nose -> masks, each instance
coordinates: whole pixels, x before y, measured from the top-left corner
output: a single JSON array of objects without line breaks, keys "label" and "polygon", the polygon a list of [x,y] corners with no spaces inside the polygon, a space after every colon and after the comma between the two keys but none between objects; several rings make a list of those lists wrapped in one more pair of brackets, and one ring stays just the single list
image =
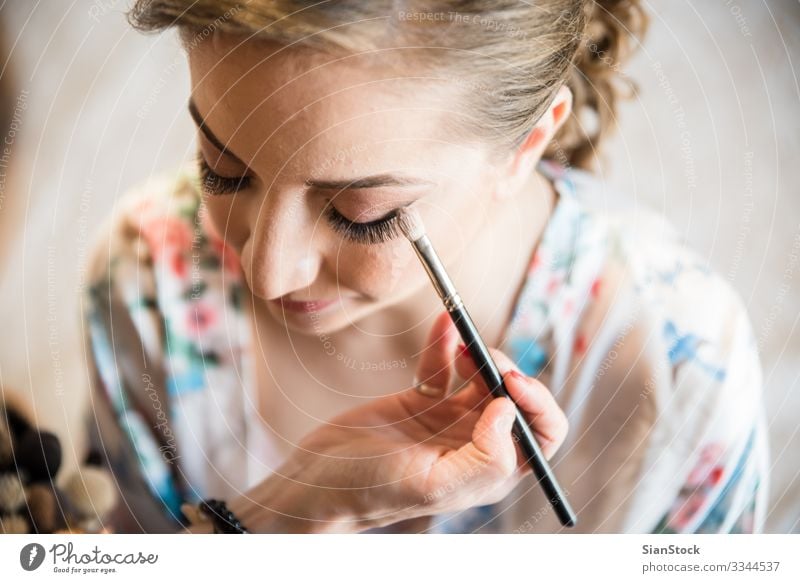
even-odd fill
[{"label": "nose", "polygon": [[301,205],[287,206],[278,204],[275,197],[272,202],[265,201],[259,212],[255,213],[249,236],[242,250],[243,267],[253,294],[266,300],[272,300],[293,292],[310,288],[312,283],[317,279],[322,261],[322,253],[315,243],[312,231],[313,223]]}]

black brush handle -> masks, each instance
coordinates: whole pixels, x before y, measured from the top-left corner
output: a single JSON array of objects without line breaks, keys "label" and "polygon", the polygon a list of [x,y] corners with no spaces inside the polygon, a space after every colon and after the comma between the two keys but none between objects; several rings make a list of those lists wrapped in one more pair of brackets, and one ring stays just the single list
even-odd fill
[{"label": "black brush handle", "polygon": [[[562,525],[572,527],[577,523],[577,517],[568,502],[521,411],[517,406],[513,432],[514,436],[533,471],[534,475],[556,513]],[[464,305],[458,301],[458,305],[448,311],[487,386],[495,397],[503,396],[513,401],[506,388],[498,368],[475,326]]]}]

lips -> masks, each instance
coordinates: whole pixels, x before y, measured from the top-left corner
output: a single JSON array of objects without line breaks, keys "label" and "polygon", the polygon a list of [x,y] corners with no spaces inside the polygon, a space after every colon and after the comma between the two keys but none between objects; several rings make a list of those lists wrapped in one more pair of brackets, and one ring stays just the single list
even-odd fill
[{"label": "lips", "polygon": [[307,313],[321,311],[339,302],[339,299],[326,300],[296,301],[281,298],[272,301],[288,311]]}]

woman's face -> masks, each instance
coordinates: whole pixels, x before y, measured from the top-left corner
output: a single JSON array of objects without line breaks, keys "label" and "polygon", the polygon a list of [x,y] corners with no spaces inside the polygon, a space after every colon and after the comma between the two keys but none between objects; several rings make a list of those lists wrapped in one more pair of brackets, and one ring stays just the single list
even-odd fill
[{"label": "woman's face", "polygon": [[451,114],[444,90],[431,90],[421,82],[400,81],[353,58],[336,61],[334,57],[300,55],[286,51],[270,58],[273,49],[262,43],[242,43],[215,36],[189,52],[193,89],[190,108],[199,128],[199,153],[207,168],[204,200],[213,226],[239,254],[248,285],[255,296],[264,300],[274,318],[299,332],[314,334],[333,332],[383,308],[403,301],[429,282],[408,241],[401,236],[383,237],[379,221],[393,210],[415,201],[430,237],[444,261],[458,256],[492,216],[496,172],[483,145],[449,142],[441,124]]}]

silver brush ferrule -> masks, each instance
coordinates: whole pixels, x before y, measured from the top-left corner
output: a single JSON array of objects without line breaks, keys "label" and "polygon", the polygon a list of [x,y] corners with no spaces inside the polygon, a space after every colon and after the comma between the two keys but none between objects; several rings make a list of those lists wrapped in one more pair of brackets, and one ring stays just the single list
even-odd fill
[{"label": "silver brush ferrule", "polygon": [[463,307],[463,303],[438,256],[433,248],[431,243],[426,234],[412,242],[416,254],[422,259],[422,263],[432,283],[448,312],[452,312],[458,308]]}]

